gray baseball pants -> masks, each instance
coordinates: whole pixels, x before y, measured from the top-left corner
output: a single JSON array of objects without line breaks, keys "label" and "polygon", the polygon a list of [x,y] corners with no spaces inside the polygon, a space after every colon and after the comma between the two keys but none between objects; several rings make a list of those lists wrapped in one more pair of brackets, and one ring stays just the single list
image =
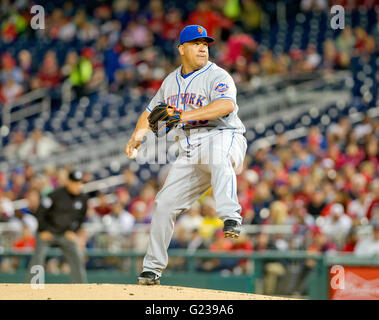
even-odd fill
[{"label": "gray baseball pants", "polygon": [[168,255],[167,251],[173,234],[176,216],[189,210],[192,204],[207,190],[212,187],[215,201],[216,211],[220,219],[224,220],[228,219],[235,220],[241,223],[241,207],[238,202],[235,170],[239,171],[243,164],[247,147],[246,140],[243,135],[232,131],[222,131],[212,134],[200,135],[179,141],[179,156],[170,169],[164,185],[157,195],[155,201],[155,207],[152,216],[148,247],[143,263],[143,271],[150,271],[160,276],[168,263]]}]

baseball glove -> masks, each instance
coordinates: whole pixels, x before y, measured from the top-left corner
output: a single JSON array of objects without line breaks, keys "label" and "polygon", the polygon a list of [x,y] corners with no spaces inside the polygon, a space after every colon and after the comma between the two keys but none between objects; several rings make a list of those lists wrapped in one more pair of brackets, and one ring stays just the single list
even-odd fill
[{"label": "baseball glove", "polygon": [[160,137],[163,136],[176,127],[181,120],[182,110],[178,110],[178,109],[163,102],[162,102],[154,108],[148,117],[149,126],[156,136]]}]

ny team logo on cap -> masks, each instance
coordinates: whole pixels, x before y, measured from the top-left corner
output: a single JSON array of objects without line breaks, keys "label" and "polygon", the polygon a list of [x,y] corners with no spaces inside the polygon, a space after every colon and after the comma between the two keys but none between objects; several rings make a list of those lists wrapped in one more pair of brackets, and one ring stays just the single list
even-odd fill
[{"label": "ny team logo on cap", "polygon": [[213,42],[214,38],[208,36],[205,28],[199,25],[187,25],[181,32],[179,38],[179,43],[180,45],[186,42],[187,42],[198,39],[203,39],[209,43]]}]

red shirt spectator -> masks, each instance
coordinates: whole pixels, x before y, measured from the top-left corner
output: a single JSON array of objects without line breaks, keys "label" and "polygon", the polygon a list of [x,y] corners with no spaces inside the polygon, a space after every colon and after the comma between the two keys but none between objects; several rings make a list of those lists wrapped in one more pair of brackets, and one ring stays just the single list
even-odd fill
[{"label": "red shirt spectator", "polygon": [[22,236],[14,241],[13,245],[13,249],[19,251],[32,250],[34,249],[36,245],[36,241],[29,228],[28,227],[24,227],[22,232]]},{"label": "red shirt spectator", "polygon": [[223,58],[222,59],[222,63],[228,65],[232,65],[236,64],[238,57],[245,56],[246,50],[253,52],[257,48],[257,44],[251,36],[247,34],[236,34],[228,38],[227,45],[227,49]]},{"label": "red shirt spectator", "polygon": [[109,204],[107,198],[106,194],[100,193],[99,193],[97,197],[98,203],[94,209],[96,213],[102,216],[106,215],[112,212],[112,207],[110,203]]},{"label": "red shirt spectator", "polygon": [[214,252],[217,251],[228,251],[232,250],[233,246],[231,241],[230,240],[225,238],[223,233],[222,230],[218,230],[215,235],[215,239],[213,243],[210,244],[209,249],[209,250]]},{"label": "red shirt spectator", "polygon": [[38,74],[39,79],[41,83],[41,86],[47,88],[51,89],[55,87],[59,84],[61,83],[62,76],[56,59],[55,52],[51,51],[49,51],[45,56],[42,66]]},{"label": "red shirt spectator", "polygon": [[179,37],[179,35],[181,31],[184,27],[184,23],[183,23],[180,10],[176,8],[171,8],[173,9],[170,9],[164,22],[162,30],[162,37],[166,40],[175,42]]},{"label": "red shirt spectator", "polygon": [[210,9],[210,4],[206,1],[200,1],[197,6],[196,10],[191,13],[188,17],[186,25],[201,25],[207,30],[207,34],[211,37],[216,37],[220,29],[221,25],[221,17],[215,12]]}]

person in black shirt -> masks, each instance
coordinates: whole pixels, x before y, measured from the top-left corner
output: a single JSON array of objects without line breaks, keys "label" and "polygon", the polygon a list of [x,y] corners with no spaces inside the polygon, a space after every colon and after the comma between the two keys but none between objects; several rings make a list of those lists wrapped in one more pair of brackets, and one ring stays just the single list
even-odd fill
[{"label": "person in black shirt", "polygon": [[42,198],[39,206],[35,214],[38,220],[38,230],[36,238],[36,246],[34,254],[30,262],[27,277],[27,283],[32,279],[31,268],[35,265],[44,265],[47,252],[49,247],[54,246],[59,247],[70,266],[71,270],[71,279],[72,283],[87,283],[86,273],[83,256],[77,244],[76,232],[78,231],[85,219],[87,208],[87,196],[81,192],[82,186],[82,172],[75,170],[69,173],[66,185],[52,192],[47,196]]}]

